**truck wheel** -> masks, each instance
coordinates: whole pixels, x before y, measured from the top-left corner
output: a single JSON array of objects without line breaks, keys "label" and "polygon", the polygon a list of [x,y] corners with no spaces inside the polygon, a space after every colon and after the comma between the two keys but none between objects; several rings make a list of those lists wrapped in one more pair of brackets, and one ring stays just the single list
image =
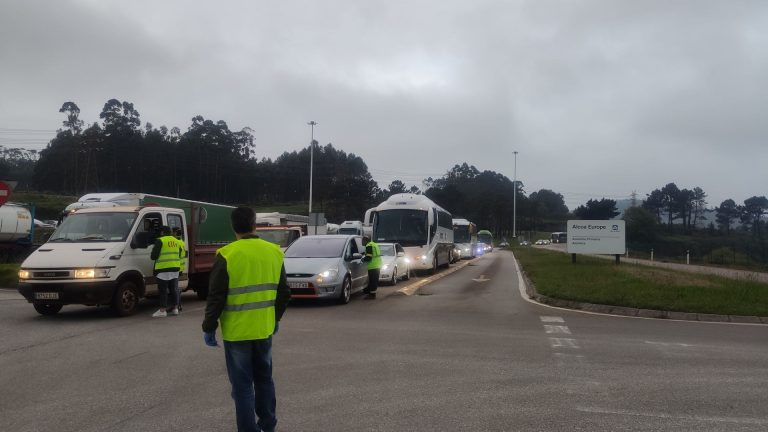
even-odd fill
[{"label": "truck wheel", "polygon": [[132,281],[125,281],[120,284],[116,290],[112,300],[111,307],[112,311],[118,316],[123,317],[133,314],[135,311],[139,301],[138,288]]},{"label": "truck wheel", "polygon": [[59,304],[43,303],[34,303],[33,305],[35,309],[39,314],[47,316],[50,315],[54,315],[58,313],[62,309],[63,305]]},{"label": "truck wheel", "polygon": [[204,286],[200,285],[202,286],[198,286],[195,288],[196,294],[198,299],[202,300],[206,300],[208,295],[208,286]]}]

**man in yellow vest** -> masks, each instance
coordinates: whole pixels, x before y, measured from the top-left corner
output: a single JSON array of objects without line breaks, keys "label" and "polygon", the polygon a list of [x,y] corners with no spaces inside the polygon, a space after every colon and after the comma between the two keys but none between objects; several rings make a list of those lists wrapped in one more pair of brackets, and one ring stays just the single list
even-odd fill
[{"label": "man in yellow vest", "polygon": [[[178,283],[180,264],[180,246],[177,239],[172,236],[171,228],[164,225],[161,229],[161,236],[156,239],[152,250],[150,256],[155,262],[154,267],[154,274],[157,282],[161,306],[152,316],[156,318],[166,317],[169,312],[173,315],[179,315],[179,312],[176,293],[178,289]],[[173,305],[169,307],[169,298],[172,299]]]},{"label": "man in yellow vest", "polygon": [[215,332],[220,321],[228,374],[232,389],[231,395],[235,403],[237,432],[273,432],[277,423],[275,387],[272,377],[272,335],[278,332],[278,324],[291,297],[283,263],[283,254],[279,246],[263,240],[253,234],[255,227],[255,213],[251,208],[239,207],[231,213],[231,222],[237,240],[218,250],[216,260],[210,274],[208,298],[202,327],[206,346],[218,347]]},{"label": "man in yellow vest", "polygon": [[362,261],[367,262],[368,274],[368,286],[363,290],[366,294],[366,299],[375,299],[379,280],[380,270],[382,266],[380,247],[367,236],[363,236],[363,241],[365,244],[365,256]]}]

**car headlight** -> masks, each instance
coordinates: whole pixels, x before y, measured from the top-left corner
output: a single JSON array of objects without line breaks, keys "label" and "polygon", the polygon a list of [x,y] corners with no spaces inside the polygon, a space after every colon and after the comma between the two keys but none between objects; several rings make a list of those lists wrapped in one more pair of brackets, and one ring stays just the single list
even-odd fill
[{"label": "car headlight", "polygon": [[18,274],[18,278],[21,279],[28,279],[30,276],[30,272],[26,270],[19,270]]},{"label": "car headlight", "polygon": [[470,250],[469,247],[465,247],[464,250],[466,252],[468,252]]},{"label": "car headlight", "polygon": [[90,269],[76,269],[73,276],[77,279],[88,279],[108,277],[109,269],[105,268],[92,268]]},{"label": "car headlight", "polygon": [[405,263],[410,263],[410,259],[407,257],[405,257],[404,260]]},{"label": "car headlight", "polygon": [[389,264],[384,264],[381,269],[383,270],[387,270],[389,268]]},{"label": "car headlight", "polygon": [[333,280],[337,277],[338,273],[338,269],[334,268],[335,269],[329,269],[319,273],[317,279],[318,283],[327,282]]},{"label": "car headlight", "polygon": [[421,258],[421,260],[426,260],[427,258],[427,256],[426,255],[422,255]]}]

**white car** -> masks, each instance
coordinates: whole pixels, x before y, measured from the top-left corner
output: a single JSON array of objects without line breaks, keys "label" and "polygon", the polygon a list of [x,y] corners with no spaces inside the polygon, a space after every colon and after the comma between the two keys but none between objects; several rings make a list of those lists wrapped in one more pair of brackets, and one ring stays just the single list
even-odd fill
[{"label": "white car", "polygon": [[410,280],[410,264],[409,260],[406,256],[403,247],[398,243],[378,243],[381,252],[382,266],[380,270],[379,280],[388,282],[394,286],[400,279]]}]

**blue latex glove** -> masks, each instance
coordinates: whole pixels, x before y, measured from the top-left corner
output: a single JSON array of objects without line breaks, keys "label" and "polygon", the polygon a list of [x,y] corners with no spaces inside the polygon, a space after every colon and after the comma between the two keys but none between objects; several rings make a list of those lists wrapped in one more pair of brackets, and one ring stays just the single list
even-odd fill
[{"label": "blue latex glove", "polygon": [[279,322],[276,322],[275,325],[274,332],[273,330],[273,335],[276,335],[278,333],[279,327]]},{"label": "blue latex glove", "polygon": [[215,332],[204,332],[203,338],[206,345],[210,347],[217,347],[219,346],[217,341]]}]

